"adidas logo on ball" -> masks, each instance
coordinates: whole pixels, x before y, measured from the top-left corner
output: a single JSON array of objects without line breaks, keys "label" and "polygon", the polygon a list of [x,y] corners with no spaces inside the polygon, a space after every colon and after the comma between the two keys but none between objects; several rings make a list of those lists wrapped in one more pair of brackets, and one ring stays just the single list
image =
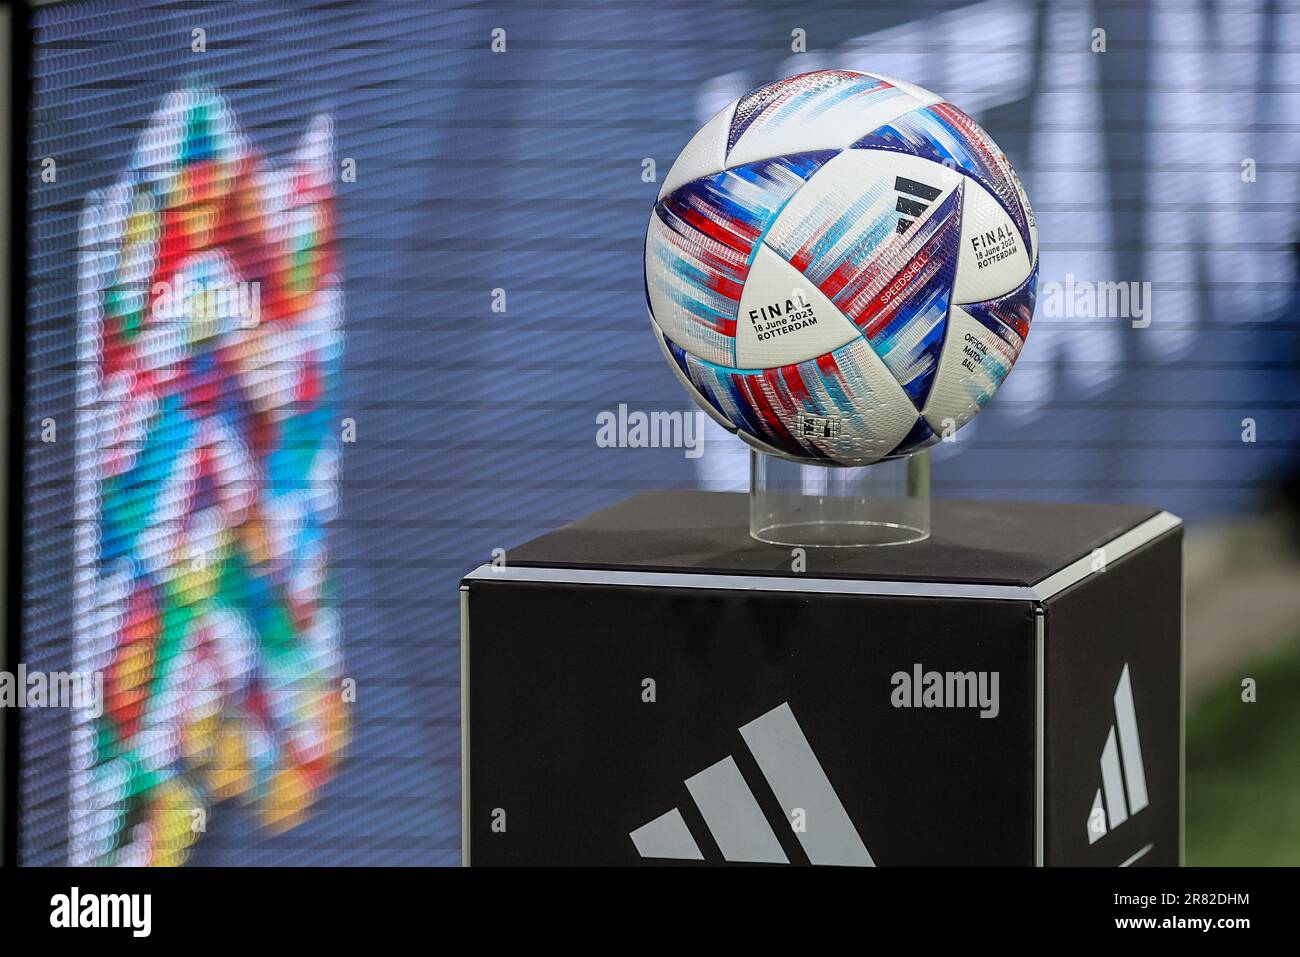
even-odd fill
[{"label": "adidas logo on ball", "polygon": [[895,209],[906,216],[898,218],[896,228],[898,233],[903,233],[915,223],[917,217],[921,216],[929,207],[930,202],[940,195],[942,191],[933,187],[900,176],[895,179],[895,190],[905,195],[899,195]]},{"label": "adidas logo on ball", "polygon": [[697,402],[753,448],[787,458],[853,466],[911,454],[971,419],[994,396],[1022,350],[1034,309],[1038,245],[1035,220],[1019,180],[1005,156],[974,120],[937,95],[912,84],[873,74],[833,70],[793,76],[751,92],[725,107],[688,143],[664,179],[648,226],[645,250],[646,287],[653,331],[679,380]]}]

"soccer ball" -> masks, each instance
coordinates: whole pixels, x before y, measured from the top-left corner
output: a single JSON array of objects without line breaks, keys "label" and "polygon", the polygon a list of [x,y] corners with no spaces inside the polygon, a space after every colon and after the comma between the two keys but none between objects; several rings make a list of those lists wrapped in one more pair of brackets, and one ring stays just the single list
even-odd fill
[{"label": "soccer ball", "polygon": [[802,74],[756,89],[718,112],[688,143],[663,182],[646,234],[645,287],[655,335],[683,385],[713,418],[758,450],[788,459],[856,467],[914,453],[969,422],[997,391],[1021,351],[1032,318],[1039,250],[1035,220],[1019,178],[991,138],[964,112],[914,84],[873,74],[834,70]]}]

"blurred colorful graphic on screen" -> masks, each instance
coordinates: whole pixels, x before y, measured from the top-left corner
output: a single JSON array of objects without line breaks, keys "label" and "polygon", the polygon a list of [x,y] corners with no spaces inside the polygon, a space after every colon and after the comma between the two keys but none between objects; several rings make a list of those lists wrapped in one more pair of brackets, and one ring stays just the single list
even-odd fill
[{"label": "blurred colorful graphic on screen", "polygon": [[195,82],[169,94],[140,136],[129,168],[114,186],[88,195],[80,227],[78,326],[75,667],[105,673],[103,715],[74,715],[68,857],[73,864],[181,864],[226,800],[252,805],[263,828],[278,832],[299,824],[336,767],[348,738],[349,714],[340,648],[340,615],[330,596],[328,525],[336,511],[341,424],[334,407],[343,341],[343,297],[333,239],[334,177],[331,118],[311,118],[292,156],[277,164],[257,155],[220,92]]}]

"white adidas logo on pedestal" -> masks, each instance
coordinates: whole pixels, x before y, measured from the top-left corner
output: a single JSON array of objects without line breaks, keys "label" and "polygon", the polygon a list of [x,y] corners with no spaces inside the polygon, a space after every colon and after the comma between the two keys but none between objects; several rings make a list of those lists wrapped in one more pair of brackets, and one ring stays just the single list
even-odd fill
[{"label": "white adidas logo on pedestal", "polygon": [[1128,819],[1148,806],[1149,801],[1129,670],[1126,662],[1114,693],[1115,724],[1110,727],[1100,758],[1102,787],[1097,790],[1086,822],[1088,841],[1093,844]]},{"label": "white adidas logo on pedestal", "polygon": [[[798,816],[804,825],[794,831],[810,862],[815,865],[874,866],[872,859],[786,702],[738,729],[770,787],[787,815]],[[684,781],[725,861],[750,863],[790,863],[781,844],[733,758],[729,756]],[[678,808],[673,809],[629,833],[642,858],[689,860],[705,859]]]}]

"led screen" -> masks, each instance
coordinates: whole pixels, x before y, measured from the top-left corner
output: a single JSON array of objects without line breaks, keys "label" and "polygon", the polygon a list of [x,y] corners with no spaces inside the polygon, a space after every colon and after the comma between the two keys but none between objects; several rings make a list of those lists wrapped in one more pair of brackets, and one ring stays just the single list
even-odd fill
[{"label": "led screen", "polygon": [[[19,859],[26,863],[456,863],[460,860],[458,577],[521,541],[647,488],[745,489],[747,453],[709,422],[703,450],[602,447],[597,422],[617,411],[694,410],[654,345],[645,316],[641,261],[646,220],[663,176],[682,145],[722,104],[773,78],[817,68],[875,69],[936,89],[979,120],[1007,152],[1034,203],[1042,245],[1038,312],[1014,374],[977,422],[933,451],[936,496],[1148,502],[1196,519],[1254,507],[1295,456],[1294,300],[1300,108],[1286,51],[1300,42],[1300,17],[1268,3],[1236,5],[1232,48],[1220,51],[1214,10],[1178,4],[1100,5],[1003,0],[901,4],[274,3],[162,4],[105,0],[41,5],[32,12],[29,122],[22,660],[27,669],[100,674],[103,708],[25,708],[20,721]],[[1104,21],[1109,47],[1098,53],[1092,30]]]}]

